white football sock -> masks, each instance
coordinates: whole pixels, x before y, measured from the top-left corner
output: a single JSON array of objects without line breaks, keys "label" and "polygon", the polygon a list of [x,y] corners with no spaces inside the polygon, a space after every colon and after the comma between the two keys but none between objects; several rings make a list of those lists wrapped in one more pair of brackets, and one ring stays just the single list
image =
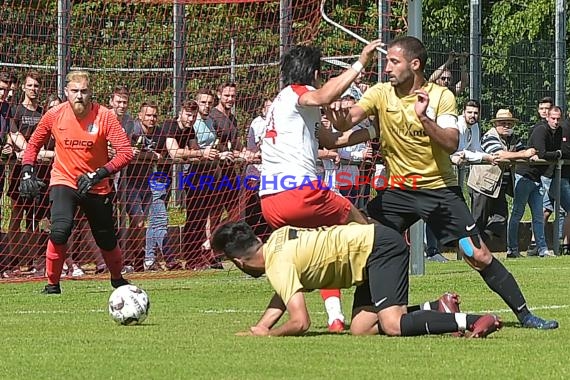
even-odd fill
[{"label": "white football sock", "polygon": [[454,313],[456,322],[458,325],[459,330],[463,331],[467,329],[467,322],[466,318],[467,314],[463,313]]},{"label": "white football sock", "polygon": [[334,320],[338,319],[344,322],[344,317],[342,313],[340,298],[334,296],[327,298],[324,302],[326,311],[328,315],[328,325],[333,324]]},{"label": "white football sock", "polygon": [[425,302],[424,304],[420,306],[421,310],[431,310],[431,307],[430,302]]}]

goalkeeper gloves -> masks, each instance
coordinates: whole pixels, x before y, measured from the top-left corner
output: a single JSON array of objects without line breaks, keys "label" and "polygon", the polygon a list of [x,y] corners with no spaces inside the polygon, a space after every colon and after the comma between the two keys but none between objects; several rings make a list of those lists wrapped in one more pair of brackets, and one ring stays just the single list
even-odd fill
[{"label": "goalkeeper gloves", "polygon": [[20,195],[24,198],[29,199],[33,199],[39,196],[40,189],[46,186],[45,183],[37,179],[34,169],[32,165],[27,164],[22,167],[22,171],[21,178],[19,186]]},{"label": "goalkeeper gloves", "polygon": [[88,173],[83,174],[77,177],[77,185],[79,194],[82,195],[86,194],[91,188],[109,175],[109,171],[106,168],[102,167],[96,170],[96,171]]}]

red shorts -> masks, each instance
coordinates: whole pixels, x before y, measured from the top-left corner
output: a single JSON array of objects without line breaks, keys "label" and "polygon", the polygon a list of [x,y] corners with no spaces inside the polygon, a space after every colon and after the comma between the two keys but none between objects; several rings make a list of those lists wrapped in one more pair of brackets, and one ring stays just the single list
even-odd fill
[{"label": "red shorts", "polygon": [[323,226],[340,225],[346,224],[348,221],[350,210],[352,206],[349,200],[334,192],[329,190],[318,189],[316,182],[313,188],[305,186],[301,189],[293,189],[274,194],[266,195],[261,198],[261,203],[262,213],[267,223],[273,228],[279,228],[287,225],[305,228],[315,228]]}]

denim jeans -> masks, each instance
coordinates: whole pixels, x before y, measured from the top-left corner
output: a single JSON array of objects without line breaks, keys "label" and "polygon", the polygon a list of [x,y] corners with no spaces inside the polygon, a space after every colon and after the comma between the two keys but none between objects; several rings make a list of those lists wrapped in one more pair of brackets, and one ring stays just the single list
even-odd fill
[{"label": "denim jeans", "polygon": [[566,214],[570,214],[570,179],[568,178],[561,178],[560,189],[560,206],[565,210]]},{"label": "denim jeans", "polygon": [[[564,221],[564,217],[570,213],[570,178],[561,178],[560,189],[560,200],[559,204],[560,208],[559,233],[559,236],[562,237],[563,235]],[[550,198],[554,200],[554,193],[556,186],[558,186],[557,182],[554,178],[550,187]],[[550,209],[553,209],[552,205]]]},{"label": "denim jeans", "polygon": [[550,211],[553,211],[553,200],[550,195],[550,191],[553,180],[551,177],[549,177],[541,176],[541,181],[544,193],[543,200],[543,208]]},{"label": "denim jeans", "polygon": [[425,225],[425,251],[429,253],[438,252],[439,252],[439,241],[431,229],[426,223]]},{"label": "denim jeans", "polygon": [[146,230],[146,236],[145,259],[147,261],[151,261],[155,259],[155,249],[158,248],[162,252],[164,256],[168,256],[168,252],[165,252],[165,242],[167,238],[168,226],[168,214],[165,199],[165,193],[164,195],[159,192],[152,190],[153,197],[151,205],[150,203],[148,226]]},{"label": "denim jeans", "polygon": [[518,251],[518,234],[519,224],[524,213],[527,201],[530,207],[532,218],[532,227],[537,247],[539,252],[547,249],[545,238],[543,210],[543,203],[544,189],[541,182],[535,182],[518,174],[515,174],[514,196],[511,216],[508,225],[508,232],[507,247],[512,251]]}]

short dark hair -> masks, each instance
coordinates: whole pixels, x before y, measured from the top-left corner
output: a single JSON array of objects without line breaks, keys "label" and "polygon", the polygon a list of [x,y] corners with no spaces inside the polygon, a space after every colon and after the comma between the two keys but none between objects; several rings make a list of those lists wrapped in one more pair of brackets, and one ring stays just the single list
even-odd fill
[{"label": "short dark hair", "polygon": [[63,102],[61,98],[56,94],[52,94],[50,95],[49,95],[46,101],[46,105],[45,108],[47,111],[50,107],[49,106],[52,102],[57,101],[60,103],[62,103]]},{"label": "short dark hair", "polygon": [[464,110],[468,107],[475,107],[479,109],[480,109],[480,104],[477,100],[473,99],[469,99],[465,104],[464,106]]},{"label": "short dark hair", "polygon": [[537,105],[539,105],[543,103],[548,103],[552,105],[550,106],[554,105],[554,101],[552,97],[548,96],[542,98],[538,101]]},{"label": "short dark hair", "polygon": [[0,81],[11,85],[12,81],[10,74],[7,72],[3,72],[5,71],[1,72],[0,73]]},{"label": "short dark hair", "polygon": [[41,75],[38,71],[32,70],[30,70],[25,74],[24,79],[30,78],[36,81],[41,84]]},{"label": "short dark hair", "polygon": [[321,71],[321,62],[322,54],[320,48],[312,46],[306,46],[298,45],[291,48],[283,57],[281,61],[281,75],[284,86],[287,86],[292,84],[311,85],[315,82],[315,71]]},{"label": "short dark hair", "polygon": [[240,258],[249,256],[251,254],[250,249],[260,244],[258,239],[253,230],[246,222],[231,222],[225,224],[220,227],[213,233],[211,241],[212,245],[212,249],[216,252],[222,252],[229,258]]},{"label": "short dark hair", "polygon": [[387,48],[389,49],[393,47],[401,47],[406,60],[411,61],[417,58],[420,62],[420,70],[423,71],[425,67],[427,60],[427,51],[423,43],[418,39],[414,37],[410,36],[400,36],[388,43]]},{"label": "short dark hair", "polygon": [[158,112],[158,104],[153,101],[144,101],[140,106],[139,110],[142,111],[145,107],[156,109]]},{"label": "short dark hair", "polygon": [[221,84],[218,87],[217,91],[220,93],[224,90],[223,89],[228,87],[233,88],[237,88],[236,83],[232,82],[225,82]]},{"label": "short dark hair", "polygon": [[19,82],[17,74],[13,71],[9,73],[10,82],[13,83],[17,84]]},{"label": "short dark hair", "polygon": [[196,98],[200,95],[208,95],[214,97],[215,97],[215,95],[211,89],[202,87],[204,88],[201,88],[197,91]]},{"label": "short dark hair", "polygon": [[192,100],[185,100],[181,105],[181,111],[184,110],[188,112],[196,112],[198,109],[198,104],[196,101]]},{"label": "short dark hair", "polygon": [[551,107],[548,112],[549,114],[554,111],[558,112],[562,114],[563,114],[561,107],[555,105]]},{"label": "short dark hair", "polygon": [[116,85],[110,97],[111,97],[111,99],[116,95],[129,97],[130,95],[130,93],[127,86],[123,85]]}]

